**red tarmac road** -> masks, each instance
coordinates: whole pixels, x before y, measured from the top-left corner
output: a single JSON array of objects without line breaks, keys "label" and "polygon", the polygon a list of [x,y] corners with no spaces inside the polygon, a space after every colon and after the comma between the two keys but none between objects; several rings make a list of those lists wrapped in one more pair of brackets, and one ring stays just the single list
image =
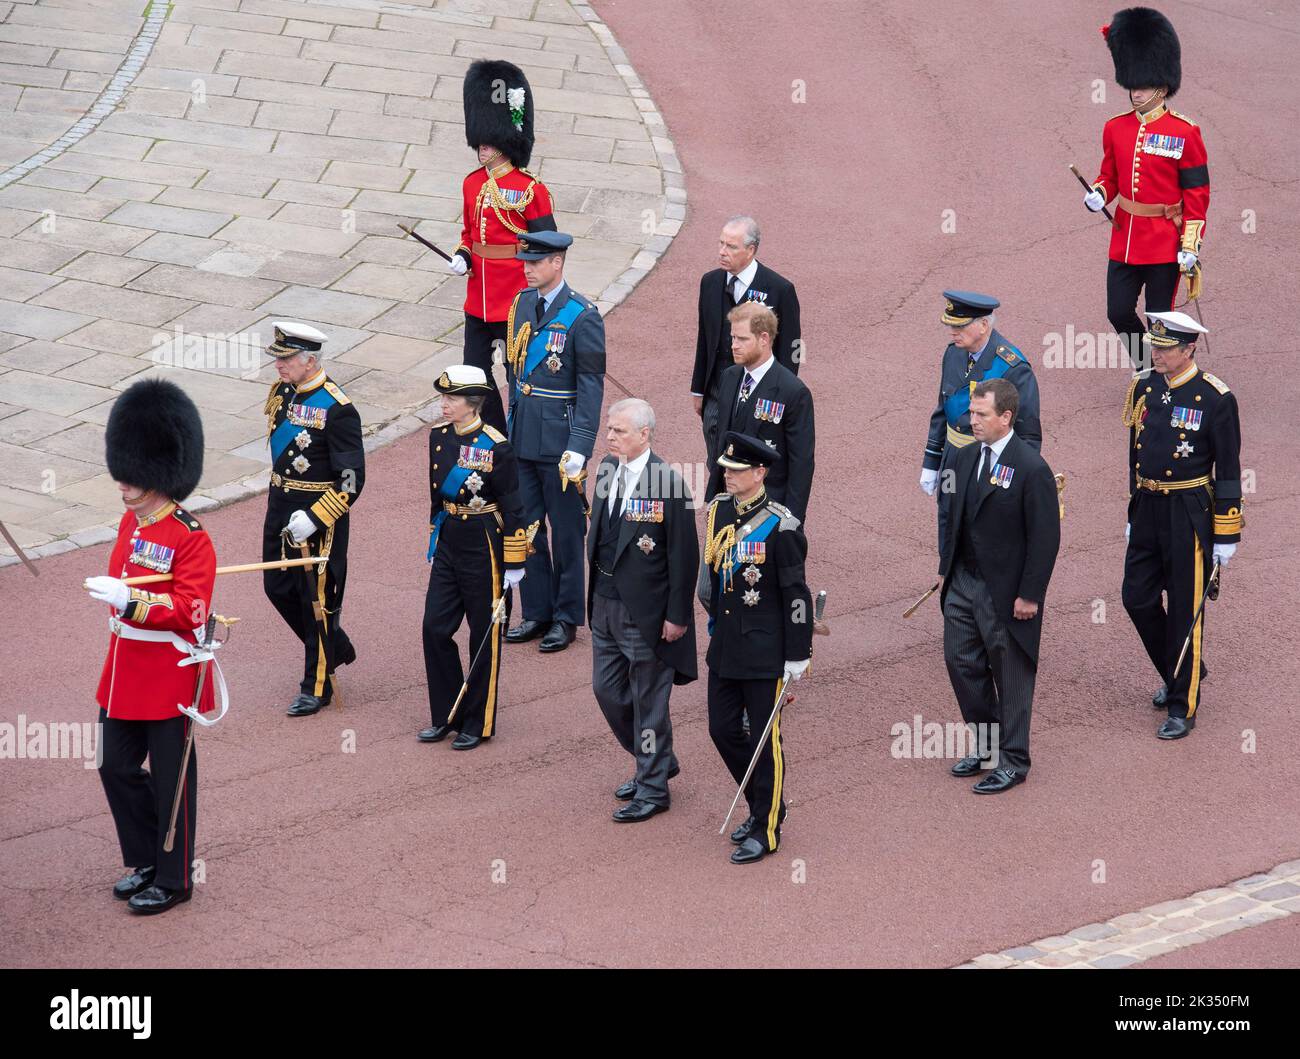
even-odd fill
[{"label": "red tarmac road", "polygon": [[[747,210],[763,222],[762,260],[798,283],[821,439],[809,524],[811,586],[829,589],[831,628],[785,722],[790,812],[780,853],[754,866],[732,867],[717,829],[733,788],[707,737],[703,682],[676,691],[673,704],[680,774],[669,813],[634,828],[611,823],[612,789],[630,773],[591,695],[589,638],[557,657],[509,648],[498,739],[468,755],[414,742],[427,717],[420,647],[427,498],[422,435],[374,454],[355,518],[345,619],[361,658],[341,675],[348,707],[298,721],[283,716],[297,680],[294,646],[252,576],[223,580],[217,609],[243,618],[224,657],[235,706],[215,732],[201,732],[199,853],[207,875],[193,903],[154,920],[133,919],[110,897],[119,855],[97,776],[76,762],[0,762],[0,960],[9,965],[841,965],[942,966],[1249,875],[1300,854],[1296,701],[1293,424],[1293,249],[1300,235],[1295,128],[1300,104],[1292,63],[1300,16],[1291,4],[1246,17],[1183,2],[1166,6],[1184,43],[1185,83],[1176,103],[1204,127],[1213,178],[1204,306],[1213,352],[1202,360],[1237,392],[1244,426],[1243,464],[1255,473],[1243,546],[1208,617],[1206,688],[1197,732],[1183,743],[1158,743],[1148,696],[1157,682],[1120,605],[1125,497],[1124,369],[1043,369],[1045,335],[1104,332],[1105,224],[1085,213],[1067,162],[1095,169],[1103,120],[1124,107],[1098,28],[1114,4],[807,3],[598,0],[597,5],[662,110],[686,169],[691,215],[667,257],[607,323],[612,369],[659,411],[658,451],[673,462],[698,461],[702,445],[687,395],[698,276],[711,266],[723,218]],[[907,622],[901,610],[934,579],[934,508],[916,484],[945,330],[938,321],[943,286],[989,291],[1003,299],[998,327],[1036,362],[1043,394],[1044,456],[1069,478],[1062,550],[1048,603],[1029,783],[1000,798],[977,798],[938,761],[892,758],[892,724],[958,718],[942,662],[940,613],[933,602]],[[0,571],[0,720],[87,721],[107,639],[103,610],[87,603],[80,581],[105,567],[104,547],[44,560],[39,582],[17,566]],[[1295,949],[1293,925],[1262,926],[1200,948],[1192,959],[1277,963]],[[254,500],[205,517],[223,563],[255,558],[262,506]],[[1094,78],[1106,81],[1108,102],[1090,102]],[[941,232],[944,210],[955,210],[956,233]]]}]

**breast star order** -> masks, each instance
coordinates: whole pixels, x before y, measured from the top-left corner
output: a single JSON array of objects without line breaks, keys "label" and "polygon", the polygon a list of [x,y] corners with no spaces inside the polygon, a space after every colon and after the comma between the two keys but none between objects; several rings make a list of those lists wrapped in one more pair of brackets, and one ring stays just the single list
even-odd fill
[{"label": "breast star order", "polygon": [[306,472],[310,465],[309,461],[301,455],[298,455],[293,461],[292,465],[300,474]]},{"label": "breast star order", "polygon": [[761,578],[762,574],[756,565],[750,564],[745,569],[742,575],[745,581],[751,586],[757,583]]},{"label": "breast star order", "polygon": [[305,429],[299,432],[295,437],[295,441],[300,450],[306,449],[310,444],[312,440],[312,435]]},{"label": "breast star order", "polygon": [[759,592],[755,589],[750,589],[743,594],[743,602],[748,606],[756,606],[759,600]]},{"label": "breast star order", "polygon": [[1180,456],[1185,458],[1194,452],[1194,447],[1184,440],[1175,450]]}]

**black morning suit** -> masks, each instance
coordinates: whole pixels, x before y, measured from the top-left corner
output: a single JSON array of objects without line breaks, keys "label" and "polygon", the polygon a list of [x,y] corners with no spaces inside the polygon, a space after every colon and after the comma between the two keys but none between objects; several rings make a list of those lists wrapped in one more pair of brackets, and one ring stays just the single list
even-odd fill
[{"label": "black morning suit", "polygon": [[702,423],[711,471],[716,458],[718,444],[723,434],[713,424],[718,408],[718,388],[723,372],[732,365],[730,326],[726,313],[739,304],[753,299],[773,310],[777,314],[778,328],[773,351],[777,360],[796,375],[803,360],[799,303],[793,283],[758,261],[753,283],[742,293],[739,303],[727,295],[725,284],[730,275],[721,267],[705,273],[701,280],[697,318],[697,343],[690,390],[704,397]]},{"label": "black morning suit", "polygon": [[[1027,772],[1030,766],[1029,743],[1030,720],[1046,592],[1060,544],[1060,515],[1054,478],[1049,466],[1028,443],[1013,433],[994,468],[1013,469],[1007,488],[989,483],[993,474],[979,475],[983,446],[976,442],[957,451],[953,462],[956,478],[947,548],[941,560],[945,660],[964,721],[970,724],[999,724],[1000,765]],[[1040,604],[1034,618],[1022,621],[1013,617],[1016,597]]]},{"label": "black morning suit", "polygon": [[[699,583],[700,598],[710,616],[711,636],[706,659],[709,669],[708,704],[710,737],[736,783],[741,781],[775,703],[786,661],[802,661],[811,657],[813,621],[812,603],[803,568],[808,547],[798,519],[763,495],[741,513],[731,495],[723,494],[711,504],[707,525],[706,552]],[[758,822],[750,836],[765,843],[769,851],[777,850],[785,808],[783,797],[786,766],[782,747],[781,718],[777,717],[745,792],[750,814]],[[763,543],[763,554],[747,562],[727,563],[736,553],[727,541],[756,533],[771,514],[780,520]],[[743,718],[747,712],[751,719],[750,733],[744,733]],[[714,558],[722,550],[721,564]]]},{"label": "black morning suit", "polygon": [[[675,765],[668,703],[672,686],[689,683],[698,678],[693,596],[699,563],[699,549],[690,495],[682,478],[653,451],[635,483],[618,485],[619,495],[637,503],[608,505],[620,465],[617,456],[606,456],[597,469],[588,550],[590,573],[586,604],[593,643],[593,691],[618,743],[635,758],[637,789],[634,799],[668,805],[667,775]],[[682,637],[670,643],[662,638],[664,621],[687,627]]]},{"label": "black morning suit", "polygon": [[[815,439],[815,420],[812,395],[808,387],[791,372],[778,363],[773,363],[743,403],[738,400],[746,369],[734,364],[723,375],[719,393],[720,404],[718,437],[723,438],[731,429],[774,444],[779,457],[770,469],[764,483],[768,497],[785,505],[801,521],[805,521],[814,471]],[[714,465],[711,472],[706,496],[711,498],[725,491],[723,468]],[[778,423],[771,418],[777,413],[781,417]],[[777,412],[773,410],[776,405],[784,406]]]}]

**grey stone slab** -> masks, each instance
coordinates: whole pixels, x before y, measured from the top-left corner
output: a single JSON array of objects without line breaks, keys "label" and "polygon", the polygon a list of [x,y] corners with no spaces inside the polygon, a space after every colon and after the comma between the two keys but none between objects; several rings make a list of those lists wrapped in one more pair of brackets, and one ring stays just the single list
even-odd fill
[{"label": "grey stone slab", "polygon": [[426,340],[440,340],[451,331],[463,324],[464,316],[462,312],[418,305],[400,304],[369,323],[373,331]]},{"label": "grey stone slab", "polygon": [[28,445],[41,439],[64,430],[73,425],[75,421],[47,412],[30,409],[26,409],[16,414],[0,419],[0,442],[15,445]]},{"label": "grey stone slab", "polygon": [[195,265],[207,258],[224,246],[224,242],[201,237],[166,232],[153,235],[130,251],[128,257],[153,262],[162,262],[177,265]]},{"label": "grey stone slab", "polygon": [[59,278],[51,277],[42,273],[8,267],[0,265],[0,288],[8,298],[18,301],[25,301],[39,294],[60,282]]},{"label": "grey stone slab", "polygon": [[114,353],[126,356],[136,356],[148,351],[155,345],[154,341],[159,333],[157,329],[119,321],[105,319],[96,321],[64,336],[63,342],[94,350]]},{"label": "grey stone slab", "polygon": [[[41,451],[71,458],[92,466],[102,464],[104,460],[104,428],[94,424],[80,423],[68,420],[59,420],[63,424],[57,432],[51,431],[34,442],[31,447]],[[0,440],[11,440],[3,437],[4,430],[0,429]],[[6,425],[0,422],[1,429]]]},{"label": "grey stone slab", "polygon": [[78,313],[64,311],[51,307],[45,307],[28,303],[18,303],[0,299],[0,320],[7,331],[30,338],[47,339],[57,339],[90,322],[91,317]]},{"label": "grey stone slab", "polygon": [[246,309],[255,307],[273,296],[282,288],[283,284],[273,281],[221,275],[168,264],[160,264],[131,283],[129,288],[155,293]]},{"label": "grey stone slab", "polygon": [[158,231],[192,236],[207,237],[212,235],[232,219],[230,214],[138,202],[130,202],[115,211],[106,219],[110,222]]},{"label": "grey stone slab", "polygon": [[262,308],[273,314],[282,314],[294,319],[315,320],[352,326],[360,326],[368,323],[393,306],[393,299],[383,299],[332,291],[325,291],[299,286],[290,288],[267,302]]},{"label": "grey stone slab", "polygon": [[144,325],[161,325],[192,306],[190,301],[70,279],[38,298],[38,304],[58,309],[69,309],[74,306],[88,308],[100,317]]},{"label": "grey stone slab", "polygon": [[149,262],[136,260],[132,258],[88,252],[82,254],[59,271],[58,275],[63,278],[76,279],[113,286],[120,286],[135,278],[152,266]]},{"label": "grey stone slab", "polygon": [[19,345],[0,356],[0,364],[8,368],[47,375],[53,375],[68,367],[86,359],[91,355],[89,350],[64,343],[36,340]]}]

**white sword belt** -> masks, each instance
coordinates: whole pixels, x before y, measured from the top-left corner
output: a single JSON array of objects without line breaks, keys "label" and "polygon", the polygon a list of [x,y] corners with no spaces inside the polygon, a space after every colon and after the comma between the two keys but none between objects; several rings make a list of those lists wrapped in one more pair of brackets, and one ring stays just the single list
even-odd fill
[{"label": "white sword belt", "polygon": [[177,703],[178,710],[205,726],[213,726],[224,716],[228,709],[228,689],[214,651],[222,645],[219,641],[207,649],[173,632],[140,629],[122,622],[118,616],[110,616],[109,621],[110,633],[122,639],[169,644],[184,656],[177,662],[177,666],[188,666],[210,661],[215,675],[215,685],[220,705],[216,718],[209,719],[199,713],[197,709],[181,703]]}]

